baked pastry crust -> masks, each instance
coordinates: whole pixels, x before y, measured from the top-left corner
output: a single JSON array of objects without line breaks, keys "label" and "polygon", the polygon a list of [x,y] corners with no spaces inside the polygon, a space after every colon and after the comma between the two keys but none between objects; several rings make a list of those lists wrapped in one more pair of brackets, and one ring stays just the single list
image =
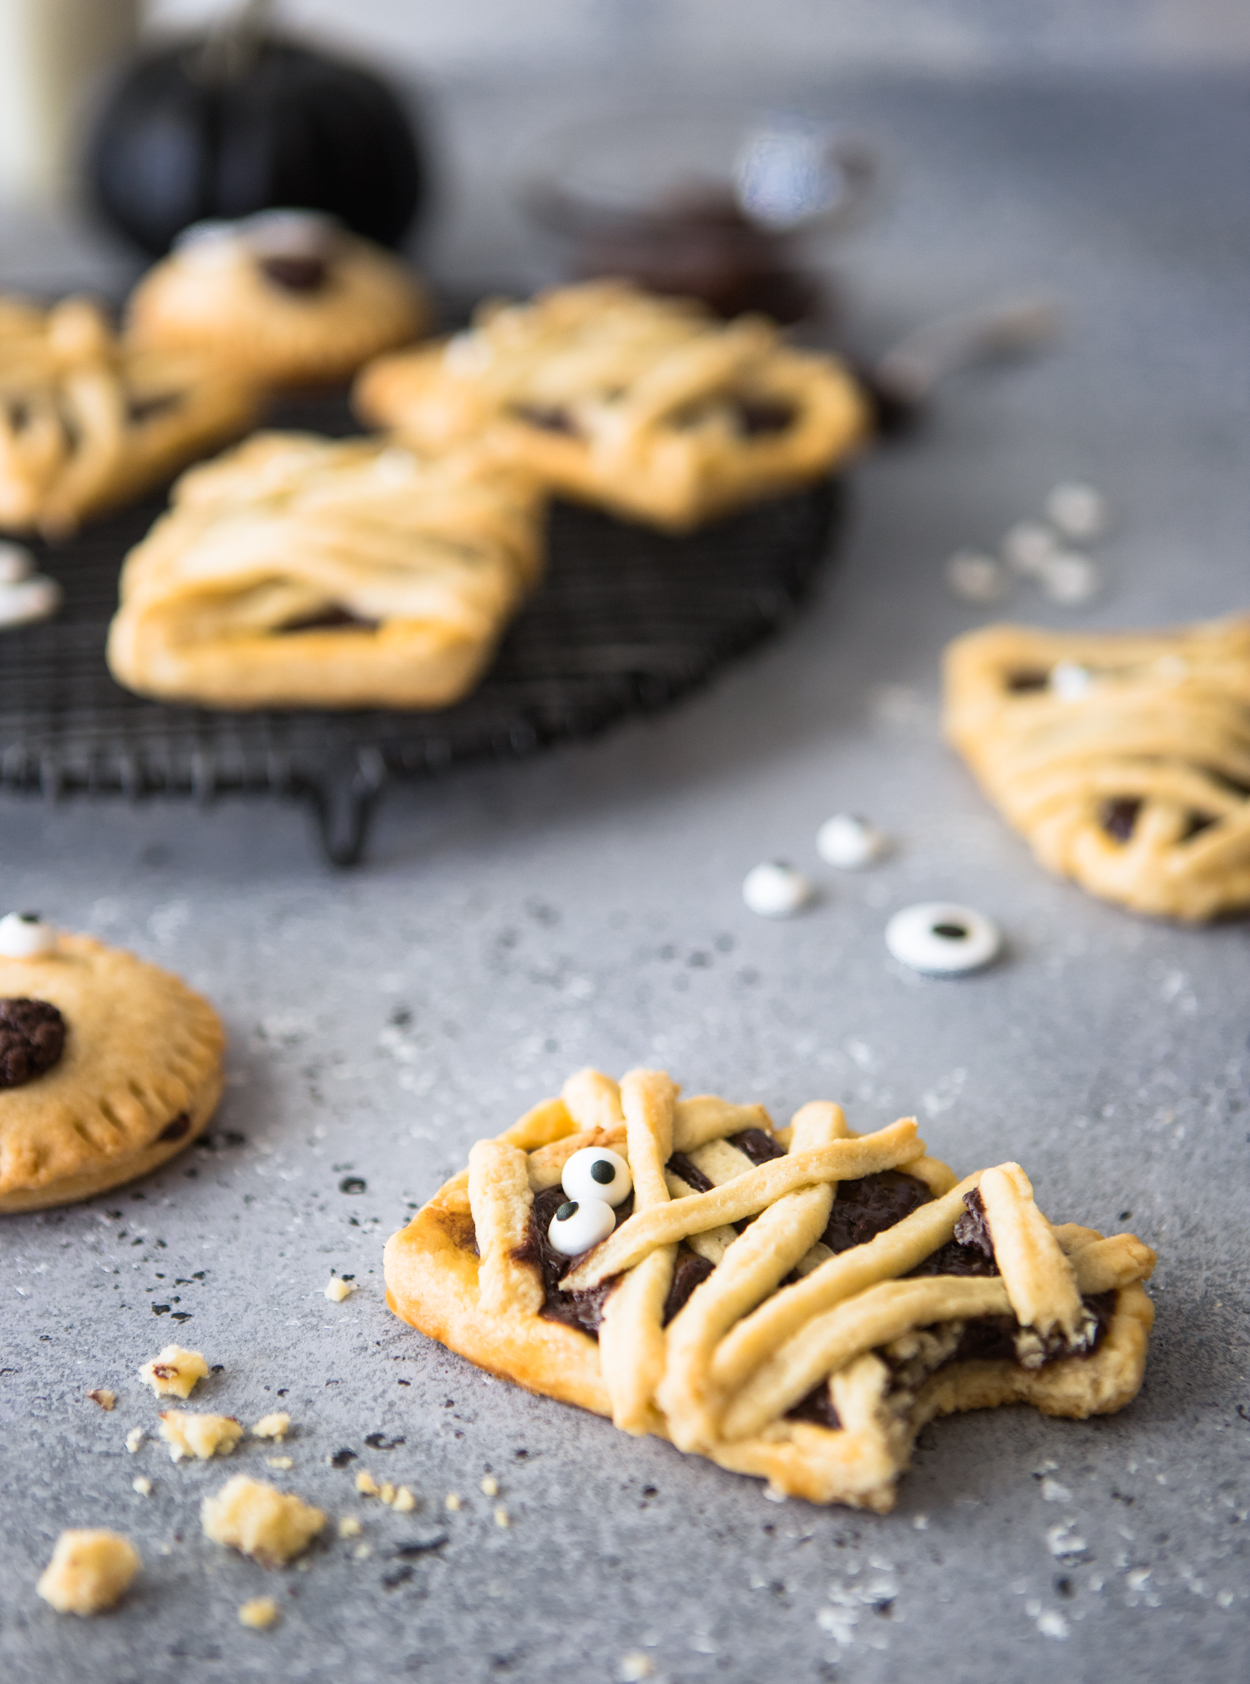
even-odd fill
[{"label": "baked pastry crust", "polygon": [[945,656],[945,731],[1004,816],[1025,836],[1041,864],[1097,895],[1145,913],[1198,922],[1250,907],[1250,616],[1153,633],[1066,634],[1008,625],[990,626],[955,640]]},{"label": "baked pastry crust", "polygon": [[0,958],[0,998],[38,998],[58,1007],[67,1023],[63,1056],[50,1070],[19,1087],[0,1089],[0,1213],[33,1210],[80,1200],[147,1173],[187,1146],[206,1126],[221,1096],[224,1031],[213,1008],[179,979],[125,951],[106,946],[85,935],[61,933],[54,952],[27,960]]},{"label": "baked pastry crust", "polygon": [[258,416],[259,398],[253,385],[197,354],[141,350],[118,341],[94,302],[71,297],[46,312],[13,299],[0,301],[0,529],[37,530],[52,538],[69,534],[85,519],[134,499],[162,483],[187,462],[246,430]]},{"label": "baked pastry crust", "polygon": [[110,630],[107,659],[116,679],[137,692],[218,706],[439,707],[452,703],[477,681],[511,615],[539,576],[541,495],[534,482],[471,450],[424,462],[404,447],[375,439],[332,441],[301,434],[261,433],[227,454],[184,475],[174,489],[171,509],[127,558],[120,583],[121,605]]},{"label": "baked pastry crust", "polygon": [[[919,1427],[938,1415],[1018,1401],[1073,1419],[1120,1409],[1140,1389],[1153,1310],[1143,1288],[1155,1255],[1135,1237],[1048,1223],[1022,1170],[1008,1163],[963,1179],[927,1155],[911,1118],[864,1136],[852,1134],[838,1105],[803,1106],[789,1130],[774,1131],[765,1112],[708,1096],[683,1100],[666,1074],[635,1070],[620,1084],[586,1071],[496,1139],[477,1142],[468,1164],[385,1247],[387,1302],[401,1318],[502,1379],[604,1415],[630,1433],[656,1433],[733,1471],[765,1477],[777,1492],[888,1512]],[[544,1315],[547,1287],[533,1254],[532,1201],[559,1182],[565,1159],[588,1145],[627,1155],[634,1185],[634,1209],[601,1244],[572,1261],[556,1292],[586,1292],[617,1278],[602,1307],[599,1337]],[[838,1180],[859,1180],[899,1169],[931,1196],[867,1241],[835,1252],[823,1243]],[[995,1254],[990,1273],[912,1273],[940,1259],[974,1199]],[[665,1326],[679,1243],[713,1266]],[[1015,1356],[969,1357],[959,1350],[969,1328],[1008,1328]],[[729,1141],[744,1130],[763,1130],[777,1156],[757,1162]],[[1105,1327],[1086,1301],[1104,1293]],[[693,1173],[710,1188],[698,1192],[682,1177]]]},{"label": "baked pastry crust", "polygon": [[441,449],[469,437],[482,437],[501,457],[535,472],[555,491],[678,532],[748,502],[807,483],[826,473],[864,437],[867,413],[855,381],[834,357],[788,347],[774,323],[756,315],[721,324],[694,301],[651,296],[622,281],[600,281],[550,291],[527,304],[490,303],[479,308],[471,332],[381,359],[364,370],[355,387],[355,405],[369,423],[392,427],[424,449]]},{"label": "baked pastry crust", "polygon": [[[432,312],[425,292],[412,269],[381,247],[323,219],[278,216],[208,226],[206,236],[186,240],[142,278],[128,302],[127,329],[134,343],[149,347],[191,349],[211,354],[216,361],[258,384],[281,386],[345,381],[373,355],[408,342],[427,330]],[[292,285],[274,277],[287,273],[296,280],[302,269],[315,283]],[[282,221],[295,224],[293,241],[282,233]]]}]

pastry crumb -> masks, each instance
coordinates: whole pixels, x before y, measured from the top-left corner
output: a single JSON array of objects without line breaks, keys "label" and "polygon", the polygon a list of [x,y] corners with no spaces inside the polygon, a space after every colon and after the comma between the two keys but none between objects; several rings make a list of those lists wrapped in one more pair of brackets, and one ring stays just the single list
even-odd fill
[{"label": "pastry crumb", "polygon": [[153,1488],[151,1480],[147,1476],[138,1475],[132,1481],[132,1489],[141,1496],[146,1497],[150,1495]]},{"label": "pastry crumb", "polygon": [[70,1529],[60,1533],[50,1562],[38,1581],[37,1593],[57,1611],[84,1616],[96,1614],[112,1607],[118,1602],[143,1565],[138,1552],[127,1538],[108,1530]]},{"label": "pastry crumb", "polygon": [[354,1559],[362,1561],[368,1559],[372,1553],[372,1547],[368,1542],[363,1542],[354,1548],[352,1555]]},{"label": "pastry crumb", "polygon": [[273,1598],[267,1597],[257,1597],[244,1602],[238,1609],[238,1622],[249,1629],[260,1630],[267,1629],[275,1624],[279,1617],[279,1610]]},{"label": "pastry crumb", "polygon": [[393,1503],[394,1511],[404,1513],[411,1512],[417,1507],[417,1500],[409,1488],[401,1485],[396,1491]]},{"label": "pastry crumb", "polygon": [[636,1650],[625,1654],[622,1658],[619,1670],[619,1677],[623,1684],[640,1684],[640,1681],[653,1676],[655,1669],[651,1658],[641,1651]]},{"label": "pastry crumb", "polygon": [[290,1415],[285,1412],[274,1412],[263,1417],[250,1428],[252,1436],[262,1439],[284,1440],[290,1426]]},{"label": "pastry crumb", "polygon": [[88,1399],[94,1402],[107,1412],[112,1412],[116,1405],[116,1395],[112,1390],[105,1388],[96,1388],[86,1394]]},{"label": "pastry crumb", "polygon": [[385,1505],[389,1506],[393,1505],[396,1495],[396,1488],[392,1482],[384,1482],[379,1493],[380,1500]]},{"label": "pastry crumb", "polygon": [[324,1289],[324,1296],[332,1302],[341,1303],[353,1294],[357,1289],[356,1283],[346,1281],[338,1277],[332,1277]]},{"label": "pastry crumb", "polygon": [[494,1520],[497,1527],[506,1528],[510,1527],[511,1521],[507,1508],[501,1504],[495,1507],[494,1512]]},{"label": "pastry crumb", "polygon": [[362,1530],[361,1522],[357,1518],[350,1516],[345,1516],[338,1521],[338,1533],[341,1539],[359,1536]]},{"label": "pastry crumb", "polygon": [[445,1507],[448,1512],[457,1512],[461,1510],[462,1506],[462,1499],[458,1493],[449,1493],[445,1499]]},{"label": "pastry crumb", "polygon": [[381,1488],[370,1473],[366,1470],[360,1470],[355,1477],[355,1488],[362,1496],[371,1497],[380,1495]]},{"label": "pastry crumb", "polygon": [[145,1440],[145,1433],[143,1427],[135,1426],[128,1431],[126,1438],[126,1449],[132,1454],[137,1452]]},{"label": "pastry crumb", "polygon": [[327,1523],[324,1512],[266,1483],[240,1474],[228,1481],[215,1496],[204,1497],[201,1507],[202,1528],[211,1541],[235,1548],[267,1567],[280,1567],[304,1551]]},{"label": "pastry crumb", "polygon": [[276,1469],[284,1471],[289,1470],[294,1466],[293,1458],[289,1456],[271,1456],[266,1458],[267,1465]]},{"label": "pastry crumb", "polygon": [[138,1372],[141,1380],[150,1387],[157,1397],[171,1395],[186,1399],[200,1379],[207,1378],[210,1371],[203,1355],[171,1344],[165,1347],[158,1356],[142,1366]]},{"label": "pastry crumb", "polygon": [[243,1434],[243,1428],[237,1418],[212,1414],[199,1414],[187,1411],[170,1410],[161,1412],[160,1436],[169,1444],[171,1460],[178,1462],[188,1457],[206,1460],[216,1455],[230,1455]]},{"label": "pastry crumb", "polygon": [[493,1475],[487,1474],[480,1482],[480,1490],[487,1496],[492,1498],[498,1495],[499,1489],[498,1481]]}]

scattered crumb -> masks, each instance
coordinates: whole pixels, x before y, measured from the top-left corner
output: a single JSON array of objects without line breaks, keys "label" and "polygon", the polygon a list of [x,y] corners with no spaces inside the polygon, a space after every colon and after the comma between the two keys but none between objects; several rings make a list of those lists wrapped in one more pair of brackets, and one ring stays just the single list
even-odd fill
[{"label": "scattered crumb", "polygon": [[494,1510],[494,1516],[495,1524],[501,1528],[508,1528],[511,1523],[509,1513],[505,1506],[501,1504],[496,1506]]},{"label": "scattered crumb", "polygon": [[445,1507],[448,1512],[458,1512],[462,1507],[462,1500],[459,1494],[455,1493],[449,1493],[445,1499]]},{"label": "scattered crumb", "polygon": [[379,1494],[381,1502],[388,1506],[393,1505],[396,1495],[396,1489],[393,1483],[389,1482],[384,1482],[380,1490]]},{"label": "scattered crumb", "polygon": [[341,1303],[354,1293],[357,1289],[356,1283],[345,1281],[337,1277],[332,1277],[324,1289],[325,1297],[332,1302]]},{"label": "scattered crumb", "polygon": [[210,1371],[203,1355],[174,1345],[167,1345],[158,1356],[140,1368],[138,1377],[149,1386],[157,1397],[172,1395],[186,1399],[200,1379],[207,1377]]},{"label": "scattered crumb", "polygon": [[345,1516],[338,1521],[338,1534],[342,1539],[359,1536],[362,1530],[361,1522],[357,1518],[350,1516]]},{"label": "scattered crumb", "polygon": [[1044,1500],[1050,1502],[1055,1501],[1070,1502],[1072,1498],[1072,1492],[1060,1482],[1049,1477],[1044,1477],[1041,1483],[1041,1495]]},{"label": "scattered crumb", "polygon": [[320,1510],[268,1484],[237,1474],[214,1496],[204,1497],[201,1508],[203,1531],[212,1541],[235,1548],[267,1567],[282,1566],[304,1551],[325,1526],[327,1516]]},{"label": "scattered crumb", "polygon": [[273,1626],[279,1618],[279,1611],[276,1603],[271,1597],[258,1597],[247,1600],[238,1608],[238,1622],[249,1629],[262,1630]]},{"label": "scattered crumb", "polygon": [[923,1513],[917,1513],[913,1519],[913,1527],[917,1530],[923,1530],[927,1529],[929,1524],[927,1515]]},{"label": "scattered crumb", "polygon": [[236,1418],[220,1415],[169,1410],[161,1412],[160,1436],[169,1444],[171,1460],[178,1463],[188,1456],[205,1461],[216,1455],[230,1455],[243,1434],[243,1428]]},{"label": "scattered crumb", "polygon": [[1046,1610],[1037,1617],[1037,1628],[1040,1634],[1053,1639],[1064,1640],[1069,1636],[1069,1621],[1059,1610]]},{"label": "scattered crumb", "polygon": [[106,1388],[98,1388],[86,1393],[88,1399],[96,1403],[107,1412],[113,1411],[116,1404],[116,1395],[113,1391]]},{"label": "scattered crumb", "polygon": [[284,1471],[291,1469],[294,1465],[293,1458],[289,1456],[271,1456],[266,1458],[267,1465],[276,1469]]},{"label": "scattered crumb", "polygon": [[765,1499],[775,1503],[782,1503],[788,1500],[788,1494],[781,1488],[768,1484],[764,1488],[762,1493]]},{"label": "scattered crumb", "polygon": [[487,1474],[480,1482],[480,1490],[487,1496],[492,1498],[498,1495],[499,1489],[498,1481],[493,1475]]},{"label": "scattered crumb", "polygon": [[641,1651],[631,1651],[622,1657],[619,1670],[619,1676],[623,1684],[636,1684],[654,1674],[655,1669],[651,1658]]},{"label": "scattered crumb", "polygon": [[401,1485],[397,1490],[394,1499],[393,1506],[396,1512],[406,1513],[411,1512],[416,1508],[417,1504],[416,1498],[409,1488]]},{"label": "scattered crumb", "polygon": [[362,1561],[368,1559],[372,1553],[372,1547],[368,1542],[363,1542],[356,1546],[352,1552],[353,1558]]},{"label": "scattered crumb", "polygon": [[107,1530],[72,1529],[63,1531],[57,1541],[52,1558],[37,1584],[37,1593],[58,1612],[91,1615],[112,1607],[118,1602],[142,1566],[139,1554],[127,1538]]},{"label": "scattered crumb", "polygon": [[253,1436],[262,1439],[283,1440],[290,1426],[290,1415],[285,1412],[276,1412],[265,1416],[255,1423],[250,1430]]},{"label": "scattered crumb", "polygon": [[132,1489],[141,1496],[146,1497],[150,1495],[152,1490],[152,1481],[145,1476],[139,1475],[132,1480]]},{"label": "scattered crumb", "polygon": [[381,1488],[370,1473],[366,1470],[360,1470],[355,1477],[355,1489],[363,1496],[370,1497],[380,1495]]},{"label": "scattered crumb", "polygon": [[145,1434],[142,1427],[136,1426],[128,1431],[126,1438],[126,1448],[131,1454],[136,1453],[144,1442]]}]

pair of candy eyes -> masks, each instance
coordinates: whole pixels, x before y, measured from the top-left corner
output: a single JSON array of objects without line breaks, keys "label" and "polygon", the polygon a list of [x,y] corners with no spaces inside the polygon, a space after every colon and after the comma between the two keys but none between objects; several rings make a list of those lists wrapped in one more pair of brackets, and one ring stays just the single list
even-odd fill
[{"label": "pair of candy eyes", "polygon": [[616,1223],[615,1206],[623,1202],[633,1187],[628,1164],[618,1154],[604,1149],[586,1148],[572,1155],[564,1166],[561,1183],[567,1199],[558,1208],[549,1226],[548,1235],[551,1245],[564,1256],[576,1256],[603,1240],[614,1230]]}]

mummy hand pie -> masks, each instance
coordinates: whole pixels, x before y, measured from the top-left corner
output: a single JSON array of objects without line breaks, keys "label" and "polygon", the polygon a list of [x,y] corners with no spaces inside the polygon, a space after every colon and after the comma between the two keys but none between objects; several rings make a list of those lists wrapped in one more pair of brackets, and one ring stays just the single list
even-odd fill
[{"label": "mummy hand pie", "polygon": [[175,488],[170,511],[129,555],[121,575],[121,605],[110,630],[107,660],[118,682],[142,693],[218,706],[437,707],[448,705],[471,688],[490,659],[502,631],[539,573],[541,496],[534,482],[470,450],[423,462],[404,447],[366,438],[337,442],[304,434],[257,434],[233,451],[185,475]]},{"label": "mummy hand pie", "polygon": [[33,1210],[80,1200],[145,1174],[182,1149],[204,1129],[221,1095],[224,1034],[214,1010],[175,976],[86,936],[57,931],[34,914],[10,914],[0,921],[0,1213]]},{"label": "mummy hand pie", "polygon": [[866,413],[854,380],[833,357],[791,349],[765,317],[744,316],[726,326],[692,301],[652,297],[622,282],[606,281],[554,290],[527,304],[481,306],[472,329],[449,340],[380,359],[363,372],[356,386],[356,406],[368,422],[393,428],[422,448],[435,450],[479,436],[504,458],[535,472],[555,491],[678,532],[744,503],[809,482],[827,473],[864,435]]},{"label": "mummy hand pie", "polygon": [[307,211],[268,211],[237,222],[200,223],[185,232],[171,255],[154,266],[135,289],[128,307],[128,334],[137,345],[204,351],[254,382],[281,386],[346,380],[370,357],[411,340],[426,329],[430,313],[425,294],[412,270],[383,248],[348,232],[331,218]]},{"label": "mummy hand pie", "polygon": [[[1156,1258],[1139,1239],[1046,1220],[1023,1169],[1009,1162],[963,1178],[927,1154],[910,1118],[860,1137],[834,1103],[805,1104],[788,1130],[776,1130],[764,1109],[703,1095],[684,1099],[665,1073],[635,1070],[620,1084],[587,1070],[497,1138],[476,1143],[468,1163],[386,1246],[387,1303],[401,1318],[493,1374],[608,1417],[629,1434],[655,1433],[732,1471],[766,1478],[775,1492],[888,1512],[919,1428],[941,1414],[1025,1402],[1050,1415],[1078,1418],[1116,1411],[1137,1395],[1154,1311],[1143,1287]],[[587,1152],[625,1166],[633,1188],[614,1208],[594,1195]],[[559,1233],[594,1205],[585,1251],[570,1256]]]},{"label": "mummy hand pie", "polygon": [[46,311],[11,300],[0,300],[0,528],[64,537],[90,516],[133,499],[159,485],[190,460],[222,444],[254,424],[259,401],[255,387],[197,353],[141,350],[116,339],[98,308],[87,299],[71,298]]},{"label": "mummy hand pie", "polygon": [[1250,907],[1250,617],[1154,633],[1064,634],[1008,625],[990,626],[955,640],[945,657],[945,729],[1005,818],[1022,833],[1043,865],[1102,897],[1138,911],[1197,922]]}]

